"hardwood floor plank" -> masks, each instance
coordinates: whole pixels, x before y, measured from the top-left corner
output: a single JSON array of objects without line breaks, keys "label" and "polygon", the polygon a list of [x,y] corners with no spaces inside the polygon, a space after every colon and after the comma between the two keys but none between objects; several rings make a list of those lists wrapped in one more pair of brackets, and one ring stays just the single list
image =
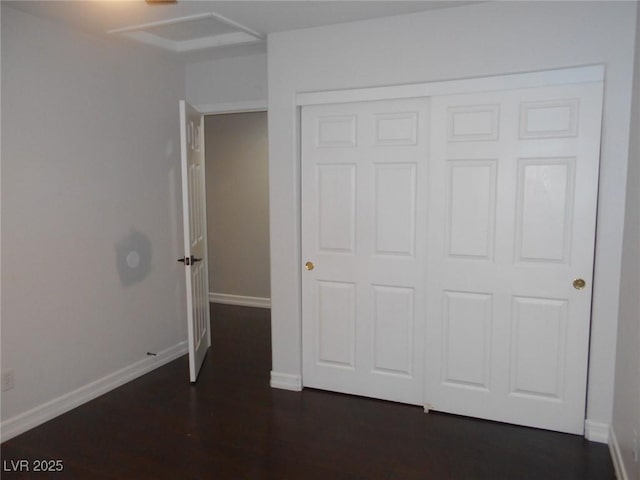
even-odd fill
[{"label": "hardwood floor plank", "polygon": [[1,445],[2,460],[63,459],[65,470],[58,474],[2,472],[2,479],[34,478],[81,479],[292,479],[345,480],[480,479],[530,480],[545,479],[606,480],[615,478],[607,445],[588,442],[581,437],[437,413],[424,414],[418,407],[310,389],[298,392],[271,389],[268,382],[271,362],[269,310],[223,305],[213,305],[212,310],[213,343],[196,386],[189,384],[187,358],[183,357]]}]

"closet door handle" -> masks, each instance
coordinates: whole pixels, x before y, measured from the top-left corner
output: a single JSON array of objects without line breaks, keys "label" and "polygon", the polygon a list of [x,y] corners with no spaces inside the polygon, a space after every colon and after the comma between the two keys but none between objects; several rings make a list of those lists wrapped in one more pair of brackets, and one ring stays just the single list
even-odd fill
[{"label": "closet door handle", "polygon": [[575,279],[572,284],[575,289],[580,290],[585,288],[586,284],[585,280],[581,278],[577,278],[579,279]]}]

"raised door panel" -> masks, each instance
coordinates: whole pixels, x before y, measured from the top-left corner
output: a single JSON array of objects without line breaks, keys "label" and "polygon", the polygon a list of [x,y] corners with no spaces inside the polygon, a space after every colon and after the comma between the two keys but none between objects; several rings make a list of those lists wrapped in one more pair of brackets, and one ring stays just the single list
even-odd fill
[{"label": "raised door panel", "polygon": [[355,285],[350,283],[319,281],[317,288],[317,354],[317,362],[326,366],[354,369],[355,365],[355,317],[356,313],[355,294]]},{"label": "raised door panel", "polygon": [[513,303],[511,353],[510,368],[510,394],[558,401],[563,399],[564,365],[567,352],[567,337],[566,339],[568,305],[566,300],[514,297]]},{"label": "raised door panel", "polygon": [[373,372],[386,375],[390,374],[410,377],[413,373],[414,315],[414,290],[410,288],[404,288],[375,285],[373,289],[374,306],[373,311],[373,343],[372,347],[373,357]]},{"label": "raised door panel", "polygon": [[375,145],[415,145],[418,141],[417,137],[418,129],[418,112],[402,112],[400,113],[381,113],[375,115]]},{"label": "raised door panel", "polygon": [[549,262],[566,262],[568,258],[573,220],[574,174],[574,158],[564,159],[520,159],[518,163],[518,186],[516,240],[516,261]]},{"label": "raised door panel", "polygon": [[496,160],[452,160],[448,162],[447,197],[447,235],[448,255],[452,257],[462,257],[489,260],[493,258],[495,226],[496,192]]},{"label": "raised door panel", "polygon": [[522,102],[520,106],[520,138],[523,139],[575,137],[578,133],[578,117],[579,99],[573,98],[573,99],[544,101]]},{"label": "raised door panel", "polygon": [[207,314],[209,303],[206,279],[206,274],[203,262],[192,264],[191,269],[194,303],[194,339],[196,351],[200,348],[201,344],[205,339],[207,331],[207,323],[208,319]]},{"label": "raised door panel", "polygon": [[317,241],[319,251],[323,251],[347,253],[354,253],[355,247],[356,203],[356,166],[352,164],[340,165],[324,164],[317,166],[317,206],[318,210]]},{"label": "raised door panel", "polygon": [[449,107],[447,112],[448,118],[448,141],[453,142],[462,142],[493,141],[499,139],[499,114],[500,110],[499,105],[466,105]]},{"label": "raised door panel", "polygon": [[486,390],[490,389],[490,363],[492,328],[492,296],[487,294],[448,291],[444,292],[443,346],[442,381],[446,384],[460,388]]},{"label": "raised door panel", "polygon": [[397,255],[412,256],[414,252],[416,211],[416,165],[410,164],[395,164],[378,164],[374,165],[375,173],[375,253],[379,255]]},{"label": "raised door panel", "polygon": [[325,116],[317,118],[316,146],[320,148],[352,147],[356,146],[357,130],[357,115],[340,115],[338,116]]}]

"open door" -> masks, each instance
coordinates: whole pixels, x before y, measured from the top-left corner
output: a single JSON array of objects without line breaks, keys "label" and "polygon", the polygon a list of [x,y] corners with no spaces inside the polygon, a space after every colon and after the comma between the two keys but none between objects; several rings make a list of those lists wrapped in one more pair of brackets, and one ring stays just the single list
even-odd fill
[{"label": "open door", "polygon": [[181,137],[181,158],[184,246],[185,256],[177,261],[183,262],[185,266],[187,297],[188,338],[190,382],[196,382],[202,363],[211,344],[208,284],[206,209],[204,145],[204,117],[185,101],[180,101]]}]

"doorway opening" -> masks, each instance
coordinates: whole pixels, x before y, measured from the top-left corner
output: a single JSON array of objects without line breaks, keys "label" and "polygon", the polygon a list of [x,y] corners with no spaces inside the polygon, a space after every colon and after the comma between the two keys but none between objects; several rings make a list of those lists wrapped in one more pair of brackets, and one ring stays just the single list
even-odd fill
[{"label": "doorway opening", "polygon": [[205,116],[205,131],[206,199],[209,263],[209,302],[264,308],[270,308],[269,204],[267,112],[262,110],[209,114]]}]

